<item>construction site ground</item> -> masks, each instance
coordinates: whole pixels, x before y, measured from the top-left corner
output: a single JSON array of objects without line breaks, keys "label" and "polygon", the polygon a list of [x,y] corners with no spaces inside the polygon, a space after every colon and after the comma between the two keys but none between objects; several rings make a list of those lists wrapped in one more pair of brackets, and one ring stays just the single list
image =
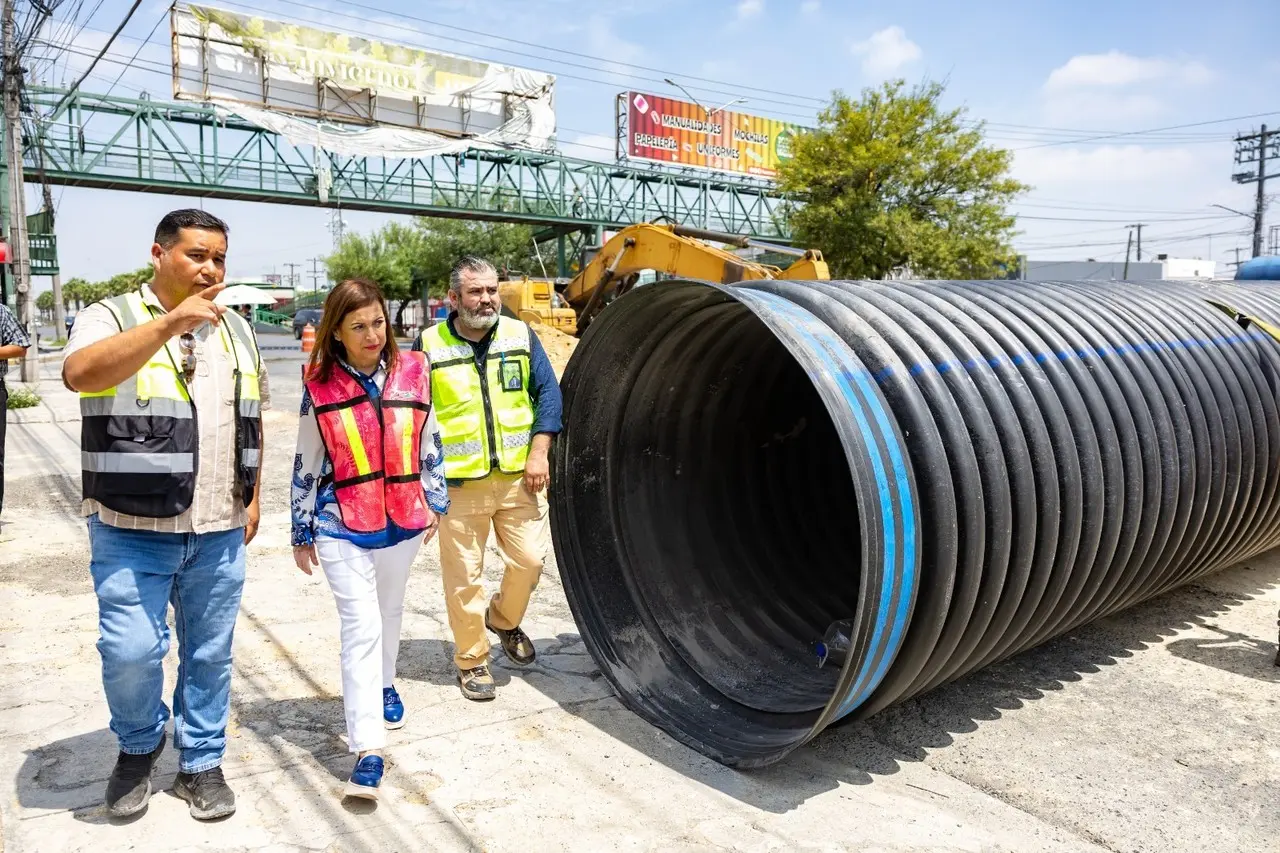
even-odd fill
[{"label": "construction site ground", "polygon": [[[10,413],[4,517],[0,532],[0,818],[4,851],[503,851],[616,850],[1131,851],[1272,851],[1280,849],[1280,668],[1275,668],[1280,555],[1268,555],[1094,624],[871,718],[828,731],[777,766],[743,773],[705,759],[626,710],[600,676],[573,623],[552,557],[525,624],[540,651],[537,664],[522,670],[495,656],[498,701],[482,705],[465,700],[455,686],[436,544],[423,548],[409,585],[397,684],[407,708],[407,726],[390,734],[385,798],[378,804],[339,798],[353,762],[346,749],[340,686],[337,612],[321,572],[307,578],[292,566],[288,495],[299,394],[298,355],[281,348],[270,356],[274,406],[268,417],[262,530],[250,549],[246,587],[236,637],[226,776],[238,795],[239,811],[224,821],[197,824],[169,791],[177,766],[171,748],[161,758],[151,807],[135,820],[111,821],[102,807],[103,787],[117,754],[102,693],[85,525],[79,515],[78,402],[57,380],[57,360],[42,364],[41,407]],[[492,551],[486,569],[491,583],[501,567]]]}]

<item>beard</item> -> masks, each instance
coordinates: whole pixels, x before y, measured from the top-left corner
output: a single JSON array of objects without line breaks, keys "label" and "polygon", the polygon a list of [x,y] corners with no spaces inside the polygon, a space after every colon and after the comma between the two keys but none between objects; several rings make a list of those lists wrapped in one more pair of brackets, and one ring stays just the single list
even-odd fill
[{"label": "beard", "polygon": [[491,313],[486,313],[482,310],[474,311],[469,310],[459,305],[457,309],[459,318],[464,325],[475,331],[486,331],[494,326],[498,321],[501,309],[495,308],[491,309]]}]

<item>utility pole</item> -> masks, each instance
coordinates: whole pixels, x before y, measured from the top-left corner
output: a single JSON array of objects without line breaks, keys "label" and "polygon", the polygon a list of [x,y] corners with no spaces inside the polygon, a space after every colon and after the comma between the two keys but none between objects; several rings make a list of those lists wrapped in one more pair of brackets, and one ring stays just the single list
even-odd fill
[{"label": "utility pole", "polygon": [[1126,226],[1130,229],[1136,229],[1137,233],[1136,246],[1136,260],[1141,263],[1142,260],[1142,245],[1141,240],[1142,234],[1142,230],[1146,223],[1137,223]]},{"label": "utility pole", "polygon": [[[23,172],[22,135],[20,116],[20,95],[22,75],[21,57],[17,54],[15,34],[15,0],[3,0],[1,33],[3,53],[3,81],[5,162],[8,173],[10,202],[9,207],[8,238],[11,255],[19,321],[29,333],[35,332],[33,315],[34,301],[31,297],[29,244],[26,225],[25,188]],[[37,378],[38,359],[30,357],[22,359],[21,379],[25,382],[34,382]]]},{"label": "utility pole", "polygon": [[331,218],[329,227],[333,238],[333,247],[335,252],[340,249],[345,233],[345,222],[342,217],[340,208],[336,208],[331,213]]},{"label": "utility pole", "polygon": [[[52,275],[52,291],[54,303],[53,313],[54,325],[54,339],[62,338],[67,333],[65,327],[65,305],[63,300],[60,270]],[[47,213],[51,233],[56,234],[54,204],[53,206],[51,186],[46,180],[42,186],[44,208]]]},{"label": "utility pole", "polygon": [[298,281],[296,270],[300,265],[295,263],[285,263],[284,266],[286,266],[289,270],[288,282],[290,287],[296,290],[297,289]]},{"label": "utility pole", "polygon": [[313,292],[318,293],[318,282],[321,276],[319,265],[323,259],[314,256],[310,261],[312,265],[311,277],[313,285]]},{"label": "utility pole", "polygon": [[1258,133],[1237,136],[1236,141],[1235,162],[1239,165],[1257,164],[1256,171],[1241,171],[1233,174],[1233,180],[1240,184],[1257,183],[1253,233],[1252,257],[1257,257],[1262,254],[1263,226],[1266,205],[1265,188],[1267,177],[1267,160],[1280,159],[1280,131],[1269,131],[1264,123]]},{"label": "utility pole", "polygon": [[1133,242],[1133,232],[1131,229],[1129,232],[1125,256],[1125,263],[1122,275],[1122,280],[1128,280],[1130,252]]}]

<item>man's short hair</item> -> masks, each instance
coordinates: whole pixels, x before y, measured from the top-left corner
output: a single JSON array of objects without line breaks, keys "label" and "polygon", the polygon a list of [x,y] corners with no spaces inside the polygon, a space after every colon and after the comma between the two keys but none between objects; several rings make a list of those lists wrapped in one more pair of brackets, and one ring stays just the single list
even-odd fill
[{"label": "man's short hair", "polygon": [[154,241],[166,250],[177,244],[182,229],[198,229],[221,232],[225,238],[230,233],[226,222],[211,214],[199,209],[188,208],[171,211],[162,218],[156,229]]},{"label": "man's short hair", "polygon": [[457,260],[451,269],[449,288],[451,292],[460,293],[463,273],[483,274],[492,273],[496,276],[496,268],[488,261],[481,257],[470,255],[465,255]]}]

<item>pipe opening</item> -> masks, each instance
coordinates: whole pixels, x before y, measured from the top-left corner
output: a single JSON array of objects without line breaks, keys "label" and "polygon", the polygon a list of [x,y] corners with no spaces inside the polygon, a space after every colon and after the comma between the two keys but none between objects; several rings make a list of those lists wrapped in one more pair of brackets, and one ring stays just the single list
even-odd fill
[{"label": "pipe opening", "polygon": [[[574,355],[580,369],[564,379],[574,397],[556,463],[576,457],[562,496],[574,509],[553,513],[554,524],[575,526],[578,535],[555,537],[588,553],[560,556],[560,566],[576,578],[565,585],[585,640],[613,663],[611,677],[643,697],[658,716],[699,716],[703,729],[753,741],[752,746],[699,743],[698,748],[729,753],[774,752],[802,741],[836,691],[842,667],[833,660],[819,668],[816,644],[834,621],[854,617],[858,604],[861,548],[857,498],[837,428],[804,368],[760,319],[742,304],[702,287],[666,284],[661,294],[647,293],[640,309],[605,317]],[[579,595],[593,602],[587,613],[576,605]],[[578,448],[594,446],[589,463]]]},{"label": "pipe opening", "polygon": [[728,303],[683,318],[670,328],[635,377],[616,449],[621,487],[620,514],[637,563],[648,567],[634,578],[637,592],[671,646],[695,672],[730,699],[763,712],[819,711],[831,698],[840,668],[818,665],[813,645],[832,621],[853,615],[858,588],[858,519],[852,483],[836,429],[805,372],[764,324],[740,304]]}]

